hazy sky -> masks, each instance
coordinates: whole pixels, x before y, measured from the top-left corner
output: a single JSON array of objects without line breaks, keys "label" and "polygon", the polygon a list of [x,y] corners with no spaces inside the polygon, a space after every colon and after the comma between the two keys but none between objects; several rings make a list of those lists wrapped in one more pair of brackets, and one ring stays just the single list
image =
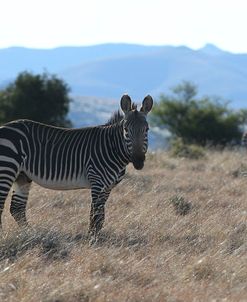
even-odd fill
[{"label": "hazy sky", "polygon": [[68,0],[0,0],[1,13],[0,22],[0,48],[12,46],[21,46],[39,48],[50,48],[60,46],[69,46],[92,45],[101,43],[116,42],[135,43],[149,45],[186,45],[192,48],[200,48],[206,43],[212,43],[223,49],[235,52],[247,52],[247,0],[241,0]]}]

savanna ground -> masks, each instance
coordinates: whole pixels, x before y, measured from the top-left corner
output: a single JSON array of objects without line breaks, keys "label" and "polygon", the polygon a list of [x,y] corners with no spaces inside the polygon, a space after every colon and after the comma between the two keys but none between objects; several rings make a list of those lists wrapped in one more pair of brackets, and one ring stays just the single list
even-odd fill
[{"label": "savanna ground", "polygon": [[194,160],[170,157],[168,153],[149,154],[144,170],[136,172],[130,165],[125,180],[113,190],[106,206],[106,222],[99,243],[95,246],[89,247],[87,233],[90,203],[90,191],[84,190],[62,192],[47,190],[33,184],[28,205],[28,219],[32,228],[19,230],[9,213],[9,198],[6,205],[3,217],[3,229],[0,238],[0,301],[30,302],[35,301],[53,302],[90,301],[166,301],[170,302],[213,301],[247,301],[247,176],[247,154],[243,151],[208,151],[205,158]]}]

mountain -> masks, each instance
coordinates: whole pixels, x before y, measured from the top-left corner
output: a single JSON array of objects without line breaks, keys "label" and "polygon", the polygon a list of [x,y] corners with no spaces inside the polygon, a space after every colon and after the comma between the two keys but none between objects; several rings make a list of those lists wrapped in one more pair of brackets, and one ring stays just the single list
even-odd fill
[{"label": "mountain", "polygon": [[199,49],[200,51],[201,52],[202,52],[208,55],[213,55],[213,56],[217,55],[221,55],[222,54],[222,50],[214,45],[209,43],[208,42],[205,46]]},{"label": "mountain", "polygon": [[127,44],[103,44],[86,47],[63,47],[52,49],[31,49],[16,47],[0,49],[0,87],[13,80],[19,72],[26,70],[38,73],[45,71],[56,74],[64,79],[71,88],[72,95],[91,96],[100,98],[119,99],[123,93],[127,92],[135,99],[139,101],[148,93],[156,97],[163,93],[169,93],[169,89],[183,80],[191,81],[197,84],[200,95],[208,95],[219,96],[232,101],[231,106],[235,108],[246,107],[247,91],[247,54],[235,54],[224,51],[211,44],[207,44],[201,49],[195,50],[182,46],[178,47],[166,46],[147,46]]},{"label": "mountain", "polygon": [[147,47],[139,45],[119,44],[102,44],[102,45],[79,47],[62,47],[51,49],[32,49],[20,47],[13,47],[0,49],[0,81],[12,78],[16,76],[16,74],[24,70],[27,70],[35,72],[42,72],[46,70],[52,73],[58,73],[62,70],[85,63],[109,58],[126,56],[130,55],[148,53],[157,47]]}]

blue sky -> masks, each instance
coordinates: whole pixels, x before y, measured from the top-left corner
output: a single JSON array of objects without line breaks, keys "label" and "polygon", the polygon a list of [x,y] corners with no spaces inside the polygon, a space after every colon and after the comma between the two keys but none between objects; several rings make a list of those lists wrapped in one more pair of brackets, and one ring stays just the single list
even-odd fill
[{"label": "blue sky", "polygon": [[110,0],[1,0],[0,37],[0,48],[15,46],[21,46],[37,48],[51,48],[61,46],[72,46],[93,45],[103,43],[134,43],[148,45],[186,45],[195,49],[202,47],[206,43],[212,43],[223,49],[238,53],[247,53],[247,41],[246,37],[247,23],[247,0],[241,0]]}]

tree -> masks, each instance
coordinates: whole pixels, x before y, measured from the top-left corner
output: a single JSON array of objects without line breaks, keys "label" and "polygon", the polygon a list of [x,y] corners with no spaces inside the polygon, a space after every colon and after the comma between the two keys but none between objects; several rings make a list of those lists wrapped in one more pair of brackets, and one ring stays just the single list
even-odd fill
[{"label": "tree", "polygon": [[191,144],[192,143],[204,146],[207,144],[215,145],[220,144],[224,145],[228,143],[239,141],[242,133],[241,127],[246,119],[246,113],[243,111],[235,112],[227,108],[227,103],[223,103],[219,99],[215,99],[208,97],[200,98],[196,98],[197,92],[196,86],[189,82],[184,82],[172,89],[173,96],[161,95],[160,101],[154,108],[152,114],[152,121],[155,125],[164,126],[170,131],[172,136],[176,138],[178,137],[182,138],[183,142]]},{"label": "tree", "polygon": [[34,75],[28,72],[23,72],[18,75],[15,81],[7,86],[4,90],[0,91],[0,123],[4,123],[12,120],[25,118],[56,126],[70,126],[71,122],[67,118],[69,107],[70,99],[68,95],[69,91],[68,87],[64,82],[53,75],[48,75],[46,72],[41,75]]}]

